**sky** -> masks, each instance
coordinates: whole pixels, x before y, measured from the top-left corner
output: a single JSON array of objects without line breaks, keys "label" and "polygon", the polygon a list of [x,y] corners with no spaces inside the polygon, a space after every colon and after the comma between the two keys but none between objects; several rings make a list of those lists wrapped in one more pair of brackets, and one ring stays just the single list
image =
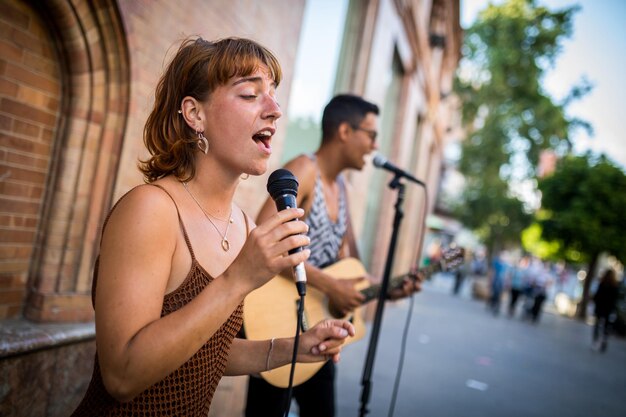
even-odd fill
[{"label": "sky", "polygon": [[[623,124],[626,119],[626,40],[626,0],[537,0],[538,4],[546,6],[552,11],[577,4],[582,8],[574,15],[572,36],[563,42],[563,51],[556,59],[556,65],[547,75],[543,85],[552,96],[558,100],[564,97],[571,87],[585,77],[594,85],[594,89],[586,96],[580,100],[571,104],[568,110],[568,115],[577,117],[589,122],[594,128],[593,136],[589,136],[583,129],[574,135],[575,151],[579,153],[589,150],[599,153],[604,153],[626,171],[626,135]],[[461,0],[461,25],[468,28],[476,18],[479,11],[483,10],[489,3],[500,4],[503,0]]]},{"label": "sky", "polygon": [[348,0],[314,0],[306,2],[305,15],[294,73],[294,77],[289,104],[289,111],[290,117],[300,117],[320,122],[322,110],[332,96],[334,79],[339,56],[344,23],[348,4]]}]

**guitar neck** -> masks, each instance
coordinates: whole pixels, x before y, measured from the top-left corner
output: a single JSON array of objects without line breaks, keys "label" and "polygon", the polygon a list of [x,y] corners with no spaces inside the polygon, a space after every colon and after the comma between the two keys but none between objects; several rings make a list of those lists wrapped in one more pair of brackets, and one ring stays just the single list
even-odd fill
[{"label": "guitar neck", "polygon": [[[365,297],[364,304],[378,297],[381,290],[381,284],[375,284],[360,291]],[[442,270],[442,265],[438,262],[436,263],[419,269],[419,273],[423,274],[427,279],[433,274]],[[402,286],[403,282],[406,277],[412,277],[412,274],[407,273],[393,278],[390,281],[388,287],[388,293],[393,290]]]}]

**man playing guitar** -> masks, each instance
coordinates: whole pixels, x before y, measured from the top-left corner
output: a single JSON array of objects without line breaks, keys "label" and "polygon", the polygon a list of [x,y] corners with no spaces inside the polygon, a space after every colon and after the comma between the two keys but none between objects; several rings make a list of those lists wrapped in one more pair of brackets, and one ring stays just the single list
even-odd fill
[{"label": "man playing guitar", "polygon": [[[379,110],[377,106],[357,96],[349,95],[337,95],[325,107],[322,119],[322,141],[317,151],[311,155],[300,155],[286,164],[285,168],[291,171],[299,181],[297,204],[305,210],[304,220],[309,226],[310,247],[311,254],[306,264],[307,282],[328,297],[330,309],[344,316],[363,304],[365,297],[355,286],[370,276],[358,276],[351,279],[337,279],[321,270],[345,257],[359,258],[351,224],[343,172],[350,169],[361,170],[365,164],[365,156],[377,149],[376,139]],[[294,388],[293,395],[298,403],[301,417],[333,417],[335,413],[334,362],[328,361],[314,376]],[[252,376],[249,380],[246,410],[246,417],[262,416],[269,417],[282,415],[287,390],[272,385],[260,378]],[[394,299],[402,298],[420,290],[421,278],[412,280],[406,279],[404,283],[390,292],[389,298]],[[261,221],[276,213],[275,202],[269,197],[257,217],[257,221]]]}]

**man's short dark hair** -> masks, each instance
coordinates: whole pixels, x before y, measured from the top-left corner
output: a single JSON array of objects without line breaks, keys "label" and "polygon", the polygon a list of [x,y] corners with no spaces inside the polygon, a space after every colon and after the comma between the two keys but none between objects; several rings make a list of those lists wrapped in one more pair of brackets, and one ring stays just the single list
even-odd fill
[{"label": "man's short dark hair", "polygon": [[353,127],[359,126],[361,122],[366,116],[369,113],[379,114],[379,109],[377,105],[367,101],[360,97],[355,95],[345,94],[341,94],[334,97],[325,107],[322,118],[322,141],[333,136],[341,124],[345,122],[349,123]]}]

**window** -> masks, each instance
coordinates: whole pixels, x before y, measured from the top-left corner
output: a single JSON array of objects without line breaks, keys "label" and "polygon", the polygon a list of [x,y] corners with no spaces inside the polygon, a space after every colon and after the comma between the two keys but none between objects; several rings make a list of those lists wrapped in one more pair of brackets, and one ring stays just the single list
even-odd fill
[{"label": "window", "polygon": [[318,148],[321,137],[321,118],[324,106],[332,98],[349,0],[308,0],[305,9],[302,28],[295,66],[288,111],[289,121],[287,128],[287,137],[281,159],[282,164],[299,154],[313,152]]}]

